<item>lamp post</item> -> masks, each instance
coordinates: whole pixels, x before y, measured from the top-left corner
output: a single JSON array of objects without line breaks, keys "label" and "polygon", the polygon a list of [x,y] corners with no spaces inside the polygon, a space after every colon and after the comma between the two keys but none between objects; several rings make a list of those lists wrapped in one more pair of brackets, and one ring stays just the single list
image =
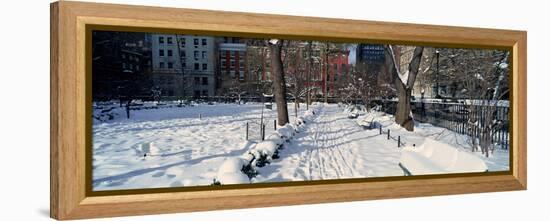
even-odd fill
[{"label": "lamp post", "polygon": [[327,84],[328,86],[329,70],[329,44],[327,41],[325,51],[325,71],[324,78],[325,76],[324,85],[324,94],[325,92],[324,101],[326,103],[328,103],[328,89]]},{"label": "lamp post", "polygon": [[308,44],[308,61],[307,80],[307,84],[306,88],[307,92],[306,105],[306,110],[309,110],[309,106],[311,97],[310,92],[311,82],[310,77],[311,79],[311,74],[313,66],[312,47],[312,41],[309,41]]},{"label": "lamp post", "polygon": [[440,51],[438,50],[435,51],[436,55],[436,98],[439,98],[440,97],[439,92],[439,59]]}]

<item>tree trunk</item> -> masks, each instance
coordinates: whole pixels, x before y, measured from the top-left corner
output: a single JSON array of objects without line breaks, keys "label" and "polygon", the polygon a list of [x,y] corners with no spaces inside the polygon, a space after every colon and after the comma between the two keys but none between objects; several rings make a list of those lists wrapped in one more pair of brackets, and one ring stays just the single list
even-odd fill
[{"label": "tree trunk", "polygon": [[298,119],[298,108],[299,106],[296,99],[295,102],[294,109],[295,115],[295,119]]},{"label": "tree trunk", "polygon": [[126,109],[127,119],[131,118],[130,117],[130,109],[131,99],[129,99],[126,104]]},{"label": "tree trunk", "polygon": [[391,45],[385,45],[386,61],[386,66],[392,76],[394,80],[394,84],[397,90],[398,102],[396,109],[395,122],[400,125],[404,128],[409,131],[414,131],[414,121],[411,114],[410,102],[411,96],[411,89],[413,88],[416,77],[418,73],[423,52],[423,47],[416,47],[413,53],[413,57],[408,66],[408,75],[407,79],[401,79],[402,75],[398,69],[397,64],[395,60],[400,58],[396,58]]},{"label": "tree trunk", "polygon": [[[402,86],[398,86],[397,90],[398,94],[398,101],[396,109],[395,120],[395,122],[399,124],[404,128],[409,131],[413,131],[414,129],[414,121],[412,117],[410,115],[411,110],[410,106],[411,94],[411,90],[406,88],[400,83],[401,82],[395,84],[400,85]],[[397,81],[401,81],[398,78]]]},{"label": "tree trunk", "polygon": [[275,99],[277,107],[278,125],[282,126],[289,122],[286,97],[286,88],[284,74],[282,59],[281,58],[282,40],[272,39],[269,42],[270,53],[273,76],[273,92]]}]

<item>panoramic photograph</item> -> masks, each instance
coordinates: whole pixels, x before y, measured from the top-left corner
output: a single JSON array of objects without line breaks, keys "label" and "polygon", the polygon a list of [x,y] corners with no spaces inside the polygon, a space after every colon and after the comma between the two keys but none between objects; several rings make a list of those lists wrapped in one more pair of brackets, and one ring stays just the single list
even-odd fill
[{"label": "panoramic photograph", "polygon": [[510,54],[509,50],[386,44],[362,42],[333,42],[306,40],[268,39],[182,34],[108,31],[92,31],[91,48],[92,108],[91,118],[92,126],[92,191],[287,182],[473,173],[487,173],[510,170]]}]

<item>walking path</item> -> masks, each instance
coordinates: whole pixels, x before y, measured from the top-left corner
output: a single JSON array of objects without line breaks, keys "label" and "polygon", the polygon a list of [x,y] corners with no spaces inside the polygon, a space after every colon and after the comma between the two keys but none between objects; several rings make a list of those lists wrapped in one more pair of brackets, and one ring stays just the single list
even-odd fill
[{"label": "walking path", "polygon": [[285,148],[280,151],[280,158],[269,165],[260,169],[260,175],[254,179],[258,182],[271,182],[305,180],[316,180],[350,178],[357,178],[387,176],[402,176],[403,172],[399,167],[400,149],[392,146],[394,142],[386,140],[385,135],[379,135],[379,130],[363,130],[354,119],[348,119],[346,114],[336,105],[324,105],[318,112],[318,117],[308,124],[307,130],[296,135],[290,144],[285,144]]}]

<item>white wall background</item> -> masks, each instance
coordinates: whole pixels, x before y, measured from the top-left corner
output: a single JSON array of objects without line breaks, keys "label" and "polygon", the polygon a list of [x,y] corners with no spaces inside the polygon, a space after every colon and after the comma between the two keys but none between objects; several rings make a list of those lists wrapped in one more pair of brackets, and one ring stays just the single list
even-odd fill
[{"label": "white wall background", "polygon": [[[482,1],[478,0],[432,1],[415,1],[399,0],[387,1],[337,0],[333,1],[301,0],[264,1],[244,0],[217,1],[211,0],[173,1],[167,0],[102,0],[105,2],[222,10],[358,19],[450,25],[528,30],[529,106],[528,110],[529,150],[529,191],[478,194],[389,200],[251,209],[119,218],[113,220],[299,220],[417,220],[486,220],[531,219],[547,217],[547,199],[550,195],[549,171],[550,138],[546,136],[546,124],[550,123],[547,114],[548,93],[544,91],[550,81],[546,60],[550,53],[548,23],[543,22],[550,20],[548,8],[543,1]],[[0,9],[0,39],[0,208],[0,220],[48,220],[49,206],[49,1],[6,1]]]}]

